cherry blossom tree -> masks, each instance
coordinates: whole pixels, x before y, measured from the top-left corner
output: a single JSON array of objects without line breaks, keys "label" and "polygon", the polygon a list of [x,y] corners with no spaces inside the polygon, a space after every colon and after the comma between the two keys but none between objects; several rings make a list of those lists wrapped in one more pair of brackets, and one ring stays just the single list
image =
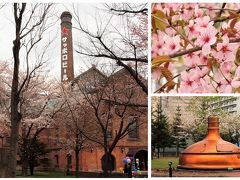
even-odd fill
[{"label": "cherry blossom tree", "polygon": [[9,134],[9,123],[10,109],[9,104],[10,92],[10,88],[11,74],[9,73],[10,71],[10,65],[9,63],[5,61],[1,61],[0,64],[0,79],[1,83],[0,88],[0,125],[0,136],[3,137],[7,134]]},{"label": "cherry blossom tree", "polygon": [[154,91],[158,93],[164,93],[168,92],[173,93],[230,93],[239,92],[240,83],[239,74],[240,70],[239,63],[240,30],[239,11],[240,3],[186,3],[162,3],[152,5],[152,49],[151,53],[152,57],[152,79],[155,86]]},{"label": "cherry blossom tree", "polygon": [[[39,72],[35,72],[35,76],[30,79],[28,86],[25,86],[21,94],[20,99],[20,111],[22,115],[21,126],[20,139],[19,143],[21,147],[20,155],[22,164],[22,172],[23,176],[26,176],[30,158],[30,150],[32,154],[34,149],[32,146],[37,145],[33,143],[39,139],[39,135],[45,130],[55,125],[57,115],[62,112],[65,102],[66,101],[58,101],[58,103],[54,103],[55,100],[58,99],[59,89],[56,90],[57,84],[51,81],[49,83],[48,76],[42,76]],[[42,71],[41,68],[37,70]]]},{"label": "cherry blossom tree", "polygon": [[[40,73],[44,71],[44,66],[39,66],[35,71],[33,76],[31,77],[23,88],[20,95],[19,111],[22,117],[21,121],[19,139],[19,143],[21,147],[19,154],[22,164],[22,172],[24,176],[26,176],[28,167],[29,155],[29,151],[33,152],[32,144],[34,145],[33,141],[37,139],[41,132],[55,123],[55,116],[61,111],[63,106],[65,102],[63,101],[53,105],[52,102],[57,98],[59,94],[56,85],[53,81],[49,81],[47,74],[43,75]],[[10,107],[11,75],[11,66],[6,62],[1,62],[1,70],[0,77],[1,81],[0,106],[0,111],[1,117],[0,121],[1,125],[0,134],[1,137],[9,137],[10,135],[11,122],[10,121]],[[20,71],[20,78],[21,80],[25,78],[27,74]]]},{"label": "cherry blossom tree", "polygon": [[220,120],[221,124],[221,132],[223,135],[223,139],[224,139],[231,142],[232,143],[237,144],[239,147],[240,143],[240,117],[239,113],[229,113],[225,111],[221,111],[221,115]]},{"label": "cherry blossom tree", "polygon": [[[89,106],[86,105],[84,101],[82,96],[79,96],[79,92],[77,93],[75,92],[70,88],[64,84],[60,84],[61,88],[61,97],[63,102],[65,102],[63,108],[62,121],[61,121],[64,126],[65,126],[67,133],[67,138],[63,146],[70,151],[73,150],[75,154],[75,177],[79,177],[79,171],[80,167],[79,163],[80,159],[80,152],[83,148],[87,149],[88,148],[92,148],[92,144],[94,143],[89,142],[87,138],[84,136],[83,132],[85,131],[89,131],[94,134],[96,131],[94,128],[92,118],[93,118],[93,114],[89,111]],[[68,118],[68,121],[64,120]]]}]

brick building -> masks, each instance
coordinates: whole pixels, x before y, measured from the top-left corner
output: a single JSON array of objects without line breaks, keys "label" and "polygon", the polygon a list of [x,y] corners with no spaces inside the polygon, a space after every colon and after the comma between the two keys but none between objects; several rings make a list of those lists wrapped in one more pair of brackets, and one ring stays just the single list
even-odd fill
[{"label": "brick building", "polygon": [[[135,104],[146,105],[141,109],[145,109],[140,114],[136,108],[128,108],[127,117],[128,122],[137,117],[137,123],[132,124],[129,129],[129,133],[118,142],[112,153],[112,170],[117,171],[124,167],[123,160],[126,156],[132,157],[139,162],[139,166],[141,170],[147,170],[148,165],[147,140],[148,133],[147,130],[147,96],[129,73],[125,69],[121,69],[115,72],[110,75],[106,75],[94,66],[92,67],[75,78],[73,76],[73,64],[72,31],[71,14],[68,12],[63,12],[61,16],[61,49],[61,79],[62,83],[67,84],[71,87],[72,91],[81,96],[81,93],[78,88],[80,83],[82,85],[93,91],[97,88],[93,86],[97,82],[102,82],[107,80],[111,82],[111,86],[114,86],[118,90],[126,90],[133,89],[134,93],[130,103]],[[52,152],[47,158],[49,161],[49,167],[56,170],[66,170],[68,165],[73,171],[75,168],[75,155],[73,149],[58,147],[58,143],[59,139],[67,139],[68,137],[67,127],[62,127],[60,124],[60,127],[48,129],[41,135],[41,139],[48,144],[50,148],[60,149]],[[81,150],[79,159],[80,170],[85,171],[102,171],[104,155],[104,148],[97,144],[93,144],[92,146],[85,147]],[[111,128],[108,129],[108,143],[112,143],[112,137],[116,134],[114,134],[119,126],[118,117],[114,116],[111,119]],[[125,95],[120,93],[118,99],[123,99]],[[143,80],[147,85],[147,80]]]},{"label": "brick building", "polygon": [[[117,171],[124,167],[123,160],[126,156],[133,157],[135,161],[138,158],[140,170],[147,170],[148,166],[148,156],[147,149],[148,145],[147,108],[147,96],[138,85],[129,73],[125,69],[121,69],[110,75],[106,75],[94,66],[89,69],[85,72],[74,78],[73,61],[72,32],[71,14],[68,12],[63,12],[61,16],[62,21],[61,26],[61,81],[74,91],[77,92],[76,85],[80,82],[90,87],[92,86],[91,82],[94,77],[98,77],[100,82],[110,78],[112,83],[121,89],[126,89],[126,91],[130,88],[134,90],[134,95],[130,104],[138,104],[145,105],[141,114],[134,108],[129,108],[127,118],[128,122],[137,117],[137,122],[131,125],[129,133],[118,142],[112,153],[112,170]],[[45,165],[37,168],[46,168],[46,170],[55,170],[66,171],[68,166],[73,172],[76,164],[74,150],[61,145],[59,142],[63,139],[68,140],[68,127],[67,127],[59,122],[59,124],[49,127],[42,131],[40,135],[40,140],[46,144],[49,148],[54,150],[44,157]],[[85,147],[81,150],[79,160],[80,170],[85,171],[102,171],[104,155],[104,148],[96,144],[91,145],[93,146]],[[113,116],[109,133],[109,144],[113,140],[110,138],[115,135],[115,131],[119,126],[117,117]],[[9,145],[9,138],[0,137],[0,147],[7,146]],[[147,85],[147,80],[144,81]],[[68,122],[68,119],[64,120]]]},{"label": "brick building", "polygon": [[[144,112],[141,113],[137,122],[142,125],[134,127],[135,124],[131,127],[136,129],[128,133],[129,134],[118,142],[112,154],[112,170],[117,171],[124,167],[123,160],[126,156],[132,157],[139,160],[140,168],[142,170],[147,170],[148,157],[147,152],[147,108],[145,108]],[[131,103],[140,104],[147,104],[147,95],[143,93],[141,89],[132,78],[130,74],[126,70],[122,69],[113,74],[109,77],[105,75],[94,66],[78,76],[72,81],[73,91],[77,91],[78,90],[73,86],[80,81],[85,83],[89,83],[93,79],[93,76],[103,80],[106,78],[113,78],[115,80],[114,83],[119,84],[124,84],[125,88],[129,85],[134,86],[135,93]],[[96,144],[91,146],[83,149],[80,153],[80,170],[85,171],[102,171],[102,167],[103,161],[104,151],[102,147]],[[60,147],[61,149],[54,151],[50,154],[48,158],[50,163],[49,167],[56,170],[66,170],[68,161],[71,163],[70,167],[74,172],[75,164],[75,157],[73,149],[65,149]],[[49,147],[53,148],[57,148],[57,139],[67,137],[67,131],[63,129],[67,127],[61,127],[61,129],[52,128],[45,131],[41,136],[41,138],[43,141],[48,143]],[[109,132],[109,143],[111,143],[111,137],[114,136],[115,129],[117,129],[119,125],[117,117],[112,117],[111,128]],[[135,116],[139,113],[133,108],[129,108],[128,115],[128,120]],[[126,79],[128,83],[125,85]]]}]

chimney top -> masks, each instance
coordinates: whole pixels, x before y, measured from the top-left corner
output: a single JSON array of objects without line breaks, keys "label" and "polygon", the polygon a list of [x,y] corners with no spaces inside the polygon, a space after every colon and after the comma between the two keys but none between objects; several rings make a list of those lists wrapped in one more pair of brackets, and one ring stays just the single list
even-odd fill
[{"label": "chimney top", "polygon": [[70,12],[66,11],[65,11],[61,14],[61,18],[60,16],[61,20],[63,17],[67,17],[72,18],[72,16]]},{"label": "chimney top", "polygon": [[71,26],[72,25],[71,21],[72,17],[71,13],[67,11],[64,11],[61,15],[60,19],[61,17],[61,24],[65,23],[64,24],[66,25],[67,24]]}]

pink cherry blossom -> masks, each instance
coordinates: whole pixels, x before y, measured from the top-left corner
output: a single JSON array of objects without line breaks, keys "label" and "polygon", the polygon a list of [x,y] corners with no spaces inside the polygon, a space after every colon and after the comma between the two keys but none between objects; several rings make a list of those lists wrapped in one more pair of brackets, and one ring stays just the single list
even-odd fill
[{"label": "pink cherry blossom", "polygon": [[194,3],[186,3],[188,4],[184,4],[183,12],[182,10],[181,13],[180,19],[183,19],[188,20],[194,15],[195,5]]},{"label": "pink cherry blossom", "polygon": [[187,36],[191,39],[196,37],[200,34],[197,30],[196,24],[195,24],[193,20],[190,20],[188,26],[185,27]]},{"label": "pink cherry blossom", "polygon": [[233,66],[233,62],[231,61],[224,61],[226,62],[222,62],[220,66],[220,69],[224,75],[224,76],[228,76],[231,74],[229,74]]},{"label": "pink cherry blossom", "polygon": [[[200,61],[199,52],[192,52],[194,53],[189,53],[186,55],[184,55],[184,64],[188,67],[196,67]],[[189,44],[186,49],[188,49],[192,48],[191,44],[190,46]]]},{"label": "pink cherry blossom", "polygon": [[229,82],[226,86],[223,92],[226,93],[232,93],[233,90],[240,87],[240,82],[238,78],[235,78]]},{"label": "pink cherry blossom", "polygon": [[213,45],[216,41],[216,36],[217,32],[216,28],[215,28],[211,26],[207,28],[201,30],[199,38],[197,40],[197,45],[198,45],[202,46],[202,52],[204,55],[208,55],[210,53],[211,49],[211,45]]},{"label": "pink cherry blossom", "polygon": [[192,69],[188,72],[184,71],[181,73],[181,78],[182,80],[180,85],[179,92],[193,93],[197,93],[201,92],[199,85],[200,84],[200,80],[205,77],[206,73],[208,73],[208,68],[206,68],[200,69],[199,67],[195,67],[197,68]]},{"label": "pink cherry blossom", "polygon": [[207,65],[208,61],[208,56],[206,56],[201,53],[200,56],[200,58],[197,64],[198,65]]},{"label": "pink cherry blossom", "polygon": [[193,73],[191,72],[187,73],[189,72],[183,71],[181,74],[181,78],[182,80],[180,85],[179,92],[182,93],[180,92],[190,93],[195,89],[199,86],[198,85],[193,76]]},{"label": "pink cherry blossom", "polygon": [[179,51],[181,47],[180,44],[180,36],[179,35],[172,37],[168,36],[164,36],[164,40],[166,45],[166,51],[169,53],[173,53],[178,51],[178,49]]},{"label": "pink cherry blossom", "polygon": [[164,41],[163,39],[164,33],[160,31],[158,31],[156,35],[155,33],[152,37],[152,51],[151,49],[152,58],[156,57],[158,55],[162,55],[164,54],[164,50],[163,45],[164,47]]},{"label": "pink cherry blossom", "polygon": [[[234,18],[232,13],[240,9],[240,3],[226,3],[225,8],[221,15],[224,20],[219,23],[216,23],[215,19],[219,18],[219,12],[222,6],[222,3],[162,3],[155,6],[165,13],[169,26],[160,33],[154,34],[152,36],[152,56],[171,55],[170,58],[175,61],[172,62],[162,63],[161,66],[167,65],[175,80],[173,80],[176,84],[173,89],[170,90],[170,93],[234,93],[239,92],[240,86],[240,64],[239,59],[236,59],[240,46],[239,40],[240,36],[240,19]],[[155,68],[152,73],[153,78],[158,80],[154,82],[160,83],[154,86],[156,87],[161,87],[161,84],[166,84],[166,78]],[[154,32],[159,29],[156,28]]]},{"label": "pink cherry blossom", "polygon": [[222,43],[218,43],[217,46],[217,52],[215,56],[215,57],[221,61],[226,61],[224,60],[230,61],[234,61],[236,57],[236,53],[239,46],[238,44],[234,43],[229,43],[229,39],[227,35],[224,35],[222,39],[223,41]]},{"label": "pink cherry blossom", "polygon": [[[213,77],[214,78],[214,82],[213,83],[216,88],[217,92],[222,93],[222,92],[226,92],[226,87],[229,85],[228,79],[227,81],[226,79],[219,71],[215,73]],[[228,90],[229,90],[229,86],[227,89]]]},{"label": "pink cherry blossom", "polygon": [[209,76],[206,76],[200,79],[199,88],[199,93],[204,93],[215,92],[215,89],[212,84],[211,79]]},{"label": "pink cherry blossom", "polygon": [[201,10],[197,4],[195,7],[195,15],[197,18],[202,17],[204,12],[203,12],[202,8]]},{"label": "pink cherry blossom", "polygon": [[176,35],[176,31],[174,29],[170,28],[166,28],[165,31],[168,36],[175,36]]},{"label": "pink cherry blossom", "polygon": [[197,66],[199,61],[200,61],[200,57],[195,53],[190,53],[184,56],[184,64],[188,67],[196,67]]},{"label": "pink cherry blossom", "polygon": [[195,23],[196,21],[196,26],[199,30],[199,31],[203,29],[209,28],[209,27],[213,26],[213,23],[215,22],[211,21],[210,22],[210,17],[209,16],[206,16],[202,17],[196,18]]},{"label": "pink cherry blossom", "polygon": [[163,7],[163,11],[166,15],[170,15],[170,11],[175,11],[179,9],[182,5],[181,3],[166,3],[164,9]]},{"label": "pink cherry blossom", "polygon": [[205,3],[204,5],[206,6],[207,10],[206,9],[206,14],[207,14],[212,18],[216,17],[216,10],[215,12],[214,8],[218,8],[218,6],[220,6],[215,3]]}]

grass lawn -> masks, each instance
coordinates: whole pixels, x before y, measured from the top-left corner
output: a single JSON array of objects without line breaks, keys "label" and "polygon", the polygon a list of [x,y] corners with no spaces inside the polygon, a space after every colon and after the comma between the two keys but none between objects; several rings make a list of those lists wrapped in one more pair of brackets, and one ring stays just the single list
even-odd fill
[{"label": "grass lawn", "polygon": [[169,167],[168,164],[170,161],[173,163],[172,167],[176,167],[178,164],[178,157],[159,157],[161,158],[157,159],[156,158],[152,160],[152,169],[164,169]]},{"label": "grass lawn", "polygon": [[[33,176],[26,176],[26,178],[71,178],[75,176],[66,176],[64,172],[42,172],[36,171]],[[17,172],[17,174],[16,172],[17,178],[23,178],[23,176],[21,176],[21,172]]]}]

